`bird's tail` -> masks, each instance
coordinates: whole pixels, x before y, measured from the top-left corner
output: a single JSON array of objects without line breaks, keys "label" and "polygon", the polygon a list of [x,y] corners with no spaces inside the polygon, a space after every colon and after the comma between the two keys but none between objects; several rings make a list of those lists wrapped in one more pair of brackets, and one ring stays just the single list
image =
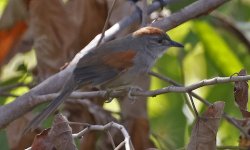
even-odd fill
[{"label": "bird's tail", "polygon": [[[71,83],[67,82],[64,87],[63,89],[55,99],[40,113],[31,121],[25,129],[23,133],[25,134],[26,133],[31,130],[33,130],[43,121],[58,108],[60,104],[62,104],[65,99],[66,98],[74,91],[75,87],[73,83]],[[70,84],[67,84],[68,83]]]}]

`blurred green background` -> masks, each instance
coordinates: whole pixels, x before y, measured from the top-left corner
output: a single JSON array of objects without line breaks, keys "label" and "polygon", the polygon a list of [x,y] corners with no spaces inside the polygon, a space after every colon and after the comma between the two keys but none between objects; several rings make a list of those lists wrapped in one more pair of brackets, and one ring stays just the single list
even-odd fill
[{"label": "blurred green background", "polygon": [[[228,24],[240,31],[243,36],[250,41],[250,0],[234,0],[226,3],[208,16],[189,21],[170,31],[168,33],[175,41],[179,41],[185,45],[185,49],[179,49],[171,48],[157,63],[153,69],[154,71],[171,78],[182,84],[188,85],[204,79],[220,76],[229,76],[240,71],[243,67],[250,73],[250,47],[239,37],[239,33],[235,33],[232,29],[228,27]],[[186,102],[188,98],[185,94],[175,93],[161,95],[153,98],[149,98],[148,105],[152,136],[152,139],[156,142],[159,149],[170,150],[184,147],[188,143],[191,130],[194,119],[194,116],[187,106]],[[14,57],[8,65],[3,67],[0,78],[0,84],[5,85],[21,81],[28,83],[32,81],[32,77],[28,71],[36,65],[35,57],[33,52],[29,52],[25,54],[19,54]],[[234,103],[233,88],[233,84],[220,84],[215,86],[210,86],[201,88],[195,91],[199,95],[211,102],[218,101],[225,101],[225,112],[237,118],[241,118],[240,112]],[[239,131],[233,126],[223,119],[219,129],[217,141],[218,145],[238,145]],[[184,3],[175,3],[165,9],[172,11],[177,11],[193,1],[189,0]],[[157,89],[170,85],[152,77],[151,89]],[[0,141],[1,149],[8,149],[5,131],[0,131]],[[12,94],[21,95],[27,91],[27,88],[19,88],[12,91]],[[195,104],[201,113],[205,108],[204,105],[195,100]],[[1,14],[6,4],[7,0],[0,0],[0,12]],[[0,102],[3,105],[14,99],[1,97]],[[118,109],[116,103],[114,102],[105,107]]]}]

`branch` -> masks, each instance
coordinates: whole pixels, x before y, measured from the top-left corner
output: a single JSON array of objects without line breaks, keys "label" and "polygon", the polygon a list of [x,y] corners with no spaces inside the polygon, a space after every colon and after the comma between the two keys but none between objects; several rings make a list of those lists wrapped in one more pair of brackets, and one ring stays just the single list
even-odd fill
[{"label": "branch", "polygon": [[[125,88],[125,91],[130,93],[132,97],[133,96],[139,96],[154,97],[158,95],[172,92],[173,93],[186,93],[190,92],[195,98],[197,98],[197,94],[191,92],[191,91],[192,91],[199,88],[210,85],[214,85],[218,84],[227,83],[238,81],[245,81],[250,80],[250,75],[246,75],[248,76],[243,76],[223,77],[217,77],[209,79],[206,79],[190,85],[185,87],[178,84],[175,84],[175,86],[170,86],[155,90],[149,91],[137,91],[131,90],[133,91],[127,91]],[[101,91],[81,92],[73,92],[70,96],[70,98],[82,99],[87,98],[97,98],[95,97],[102,98],[117,98],[128,95],[123,91],[119,90],[120,91],[113,91],[115,90],[109,91],[110,90],[106,91]],[[36,97],[36,99],[30,104],[34,105],[37,105],[52,100],[58,96],[58,93],[52,93],[54,94],[41,95]],[[212,105],[210,103],[206,101],[201,101],[204,103],[209,106],[210,105]],[[153,75],[155,73],[149,72]]]},{"label": "branch", "polygon": [[[0,107],[0,129],[7,125],[12,121],[23,115],[35,107],[34,102],[37,96],[49,94],[50,93],[59,91],[65,82],[64,81],[71,75],[74,68],[79,59],[88,52],[92,48],[96,46],[98,39],[100,39],[100,35],[97,35],[87,46],[78,53],[67,68],[52,76],[33,88],[27,93],[19,97],[14,101],[4,106]],[[177,26],[184,22],[207,13],[207,10],[212,10],[216,8],[226,2],[226,0],[216,0],[210,1],[204,0],[200,0],[184,8],[184,9],[179,12],[173,14],[166,19],[161,21],[157,21],[152,25],[160,27],[165,30],[168,30]],[[103,39],[103,43],[113,38],[118,32],[123,30],[123,29],[139,20],[140,18],[139,12],[135,12],[130,16],[126,17],[116,24],[114,25],[105,32],[105,36]],[[148,8],[148,13],[150,13],[161,7],[160,2],[154,1]],[[165,6],[169,1],[165,0],[164,2]],[[165,21],[169,19],[172,21]],[[198,10],[197,7],[201,7]],[[207,9],[203,9],[204,6]],[[149,92],[145,96],[150,94]],[[179,18],[175,20],[172,19]]]},{"label": "branch", "polygon": [[113,0],[113,2],[109,11],[108,10],[108,15],[105,22],[104,26],[102,30],[101,36],[98,42],[97,41],[97,46],[99,46],[102,41],[103,37],[104,39],[106,28],[107,30],[108,25],[112,12],[117,0]]},{"label": "branch", "polygon": [[175,86],[170,86],[160,89],[151,91],[141,92],[131,93],[133,97],[134,96],[156,96],[160,94],[172,92],[179,93],[184,93],[189,92],[194,90],[205,86],[219,84],[232,82],[239,81],[245,81],[250,80],[250,75],[246,75],[248,76],[226,77],[217,77],[210,79],[203,80],[199,82],[195,83],[185,87]]},{"label": "branch", "polygon": [[229,1],[230,0],[199,0],[187,6],[178,12],[175,13],[168,17],[167,17],[162,20],[156,21],[152,24],[153,26],[158,27],[166,31],[172,29],[181,24],[189,20],[197,18],[203,15],[207,15],[208,14],[223,4]]},{"label": "branch", "polygon": [[72,135],[73,138],[80,138],[86,133],[93,130],[101,131],[105,131],[111,128],[111,127],[116,128],[121,131],[124,137],[124,141],[115,148],[115,150],[117,150],[121,148],[121,146],[125,145],[126,150],[132,150],[134,149],[130,140],[130,137],[128,133],[124,127],[125,126],[123,126],[119,124],[114,122],[111,122],[105,125],[91,125],[86,128],[78,133]]},{"label": "branch", "polygon": [[[244,136],[249,137],[249,136],[245,129],[240,125],[239,124],[237,121],[226,113],[225,112],[222,114],[223,118],[224,118],[230,123],[236,127],[243,135],[244,133]],[[149,72],[149,74],[156,77],[173,85],[178,86],[184,86],[167,77],[161,75],[154,72]],[[190,95],[191,95],[207,106],[211,106],[212,104],[208,101],[202,98],[202,97],[195,93],[191,91],[190,93],[189,91]]]}]

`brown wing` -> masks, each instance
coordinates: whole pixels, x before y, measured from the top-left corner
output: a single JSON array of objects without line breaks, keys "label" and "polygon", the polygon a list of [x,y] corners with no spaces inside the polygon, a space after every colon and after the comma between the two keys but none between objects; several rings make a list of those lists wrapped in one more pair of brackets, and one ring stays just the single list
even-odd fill
[{"label": "brown wing", "polygon": [[136,54],[136,52],[131,50],[123,50],[125,51],[120,51],[109,53],[101,53],[104,55],[99,55],[93,56],[95,55],[90,56],[93,58],[88,58],[89,62],[83,63],[82,61],[80,66],[79,64],[74,71],[74,76],[76,81],[80,84],[89,84],[98,85],[105,82],[113,79],[125,70],[133,66],[133,60]]}]

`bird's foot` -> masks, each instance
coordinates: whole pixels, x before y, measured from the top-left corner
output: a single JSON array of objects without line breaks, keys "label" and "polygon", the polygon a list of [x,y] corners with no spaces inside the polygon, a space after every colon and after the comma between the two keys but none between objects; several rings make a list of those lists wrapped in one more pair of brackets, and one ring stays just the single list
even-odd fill
[{"label": "bird's foot", "polygon": [[105,103],[110,103],[114,98],[112,95],[112,93],[116,90],[114,89],[108,89],[107,88],[106,93],[107,101],[106,99]]},{"label": "bird's foot", "polygon": [[107,92],[106,98],[107,97],[109,98],[104,102],[108,103],[110,102],[115,98],[112,95],[112,93],[117,92],[127,92],[127,97],[131,100],[135,101],[137,97],[138,96],[134,96],[133,93],[137,91],[143,91],[143,89],[138,86],[134,86],[128,85],[130,86],[122,86],[106,90]]},{"label": "bird's foot", "polygon": [[128,88],[127,92],[128,90],[128,94],[127,95],[130,100],[135,101],[137,98],[137,96],[134,96],[133,93],[139,91],[143,91],[143,89],[137,86],[132,86],[128,87]]}]

